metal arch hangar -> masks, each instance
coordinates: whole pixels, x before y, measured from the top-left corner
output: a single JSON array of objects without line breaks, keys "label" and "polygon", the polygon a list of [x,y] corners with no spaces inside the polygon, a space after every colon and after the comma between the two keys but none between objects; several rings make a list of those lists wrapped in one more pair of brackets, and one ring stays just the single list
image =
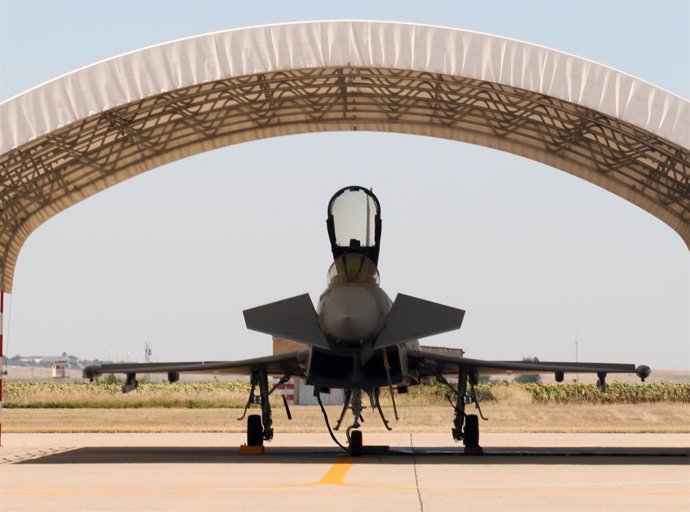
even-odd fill
[{"label": "metal arch hangar", "polygon": [[325,21],[263,26],[202,35],[128,53],[57,78],[0,104],[0,289],[10,292],[18,252],[29,234],[44,221],[73,204],[123,180],[176,159],[223,146],[266,137],[318,131],[353,130],[387,131],[434,136],[483,145],[537,160],[587,180],[626,199],[653,214],[677,231],[690,249],[690,102],[631,76],[581,58],[518,41],[468,31],[411,24],[357,21]]}]

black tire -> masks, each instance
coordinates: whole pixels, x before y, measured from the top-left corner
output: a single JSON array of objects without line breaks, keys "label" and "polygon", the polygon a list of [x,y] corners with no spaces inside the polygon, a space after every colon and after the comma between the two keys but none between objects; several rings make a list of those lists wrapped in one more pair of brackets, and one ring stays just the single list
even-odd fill
[{"label": "black tire", "polygon": [[261,416],[255,414],[253,415],[249,415],[247,419],[247,446],[263,446],[263,430]]},{"label": "black tire", "polygon": [[354,457],[358,457],[362,455],[362,432],[358,430],[352,430],[350,437],[350,442],[349,447],[350,455]]},{"label": "black tire", "polygon": [[474,448],[479,447],[479,423],[477,415],[466,415],[465,420],[464,435],[463,442],[466,447]]}]

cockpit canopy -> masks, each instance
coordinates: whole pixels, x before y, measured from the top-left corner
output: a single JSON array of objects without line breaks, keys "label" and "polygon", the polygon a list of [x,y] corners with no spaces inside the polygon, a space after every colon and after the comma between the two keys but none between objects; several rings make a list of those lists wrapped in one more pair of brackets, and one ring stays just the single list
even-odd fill
[{"label": "cockpit canopy", "polygon": [[328,272],[327,285],[336,284],[353,283],[380,284],[380,276],[376,265],[372,260],[365,256],[360,254],[350,253],[337,258],[331,265]]},{"label": "cockpit canopy", "polygon": [[362,187],[356,186],[350,186],[337,191],[329,202],[327,225],[334,261],[346,254],[361,254],[367,257],[376,265],[378,260],[381,229],[380,204],[373,192]]}]

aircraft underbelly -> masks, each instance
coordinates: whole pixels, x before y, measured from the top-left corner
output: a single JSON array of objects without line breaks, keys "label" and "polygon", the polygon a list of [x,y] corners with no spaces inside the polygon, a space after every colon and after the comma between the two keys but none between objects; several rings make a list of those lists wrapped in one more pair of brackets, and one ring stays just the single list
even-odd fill
[{"label": "aircraft underbelly", "polygon": [[[388,385],[388,381],[385,368],[383,354],[379,351],[373,354],[365,364],[361,363],[360,354],[337,353],[329,352],[314,348],[312,352],[307,379],[308,384],[325,386],[333,388],[351,388],[355,386],[363,388],[379,387]],[[403,382],[404,373],[401,364],[400,354],[397,348],[389,348],[387,352],[387,358],[390,369],[392,384],[397,385]]]}]

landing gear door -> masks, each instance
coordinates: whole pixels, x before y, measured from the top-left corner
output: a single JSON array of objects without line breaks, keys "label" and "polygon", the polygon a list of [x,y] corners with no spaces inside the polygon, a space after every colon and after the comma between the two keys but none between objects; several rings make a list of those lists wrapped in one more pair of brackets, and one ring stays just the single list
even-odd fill
[{"label": "landing gear door", "polygon": [[373,192],[357,185],[340,189],[331,199],[328,206],[328,213],[327,226],[334,260],[343,255],[353,253],[365,255],[375,263],[378,263],[379,248],[381,232],[380,204]]}]

